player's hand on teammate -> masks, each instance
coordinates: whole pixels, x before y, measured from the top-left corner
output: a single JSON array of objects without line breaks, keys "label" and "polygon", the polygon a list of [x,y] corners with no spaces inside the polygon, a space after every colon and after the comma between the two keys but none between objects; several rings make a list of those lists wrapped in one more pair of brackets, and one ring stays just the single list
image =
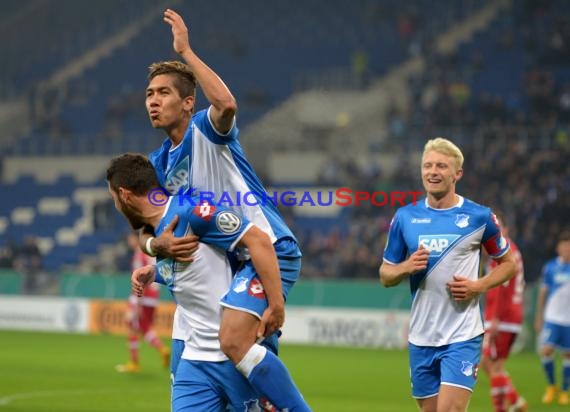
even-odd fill
[{"label": "player's hand on teammate", "polygon": [[155,278],[155,265],[148,265],[137,269],[132,273],[131,278],[131,285],[133,293],[137,296],[141,297],[145,288],[153,282]]},{"label": "player's hand on teammate", "polygon": [[270,305],[264,312],[261,319],[260,324],[258,328],[257,337],[260,338],[269,336],[280,329],[284,325],[285,315],[284,304],[279,305]]},{"label": "player's hand on teammate", "polygon": [[174,237],[174,230],[179,220],[179,216],[175,216],[173,220],[164,230],[159,237],[155,238],[152,242],[152,250],[158,255],[172,258],[179,262],[189,263],[194,260],[193,254],[198,248],[199,238],[194,235],[189,235],[182,237]]},{"label": "player's hand on teammate", "polygon": [[181,16],[177,13],[171,9],[167,9],[164,13],[164,17],[163,20],[170,25],[172,29],[173,39],[173,47],[175,51],[179,54],[183,54],[185,51],[190,50],[190,44],[188,34],[188,30]]},{"label": "player's hand on teammate", "polygon": [[468,301],[472,299],[484,291],[480,290],[479,283],[457,275],[453,275],[453,280],[447,283],[448,290],[449,290],[454,300],[459,301]]},{"label": "player's hand on teammate", "polygon": [[408,269],[408,273],[413,274],[427,268],[429,257],[430,251],[422,245],[420,245],[418,249],[410,255],[407,261]]}]

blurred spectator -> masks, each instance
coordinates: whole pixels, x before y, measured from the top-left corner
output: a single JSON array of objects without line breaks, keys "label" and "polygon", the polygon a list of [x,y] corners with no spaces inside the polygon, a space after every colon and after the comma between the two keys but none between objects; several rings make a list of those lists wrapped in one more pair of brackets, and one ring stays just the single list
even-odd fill
[{"label": "blurred spectator", "polygon": [[[457,189],[464,196],[481,199],[481,203],[513,212],[512,236],[521,247],[527,261],[527,281],[534,281],[540,275],[540,264],[553,252],[555,235],[566,222],[566,216],[570,216],[570,134],[570,84],[565,76],[558,77],[545,65],[529,65],[522,80],[520,89],[500,93],[485,87],[472,88],[473,79],[489,70],[484,53],[476,49],[467,54],[442,55],[431,49],[425,49],[426,71],[409,79],[410,106],[404,110],[393,105],[386,116],[392,144],[388,149],[397,160],[393,173],[376,173],[345,156],[333,156],[322,166],[319,183],[338,187],[349,186],[355,190],[411,190],[416,184],[409,165],[409,148],[420,148],[427,138],[442,135],[460,143],[475,172],[461,181]],[[367,264],[370,255],[380,261],[384,240],[367,237],[368,227],[382,226],[387,229],[386,219],[392,212],[389,208],[373,206],[365,203],[340,217],[346,226],[343,230],[341,251],[329,247],[333,231],[317,233],[310,231],[303,233],[305,258],[304,277],[377,277],[377,270]],[[508,28],[503,31],[500,48],[513,48],[529,34],[524,29]],[[544,23],[550,17],[559,18],[551,7],[530,2],[526,5],[533,10],[526,18]],[[540,61],[541,46],[548,42],[543,33],[530,23],[531,34],[535,36],[535,47],[529,49],[531,60]],[[566,30],[562,24],[557,30]]]},{"label": "blurred spectator", "polygon": [[34,294],[39,292],[42,267],[42,255],[36,240],[35,236],[27,236],[24,240],[23,245],[17,249],[14,260],[14,269],[23,275],[23,293],[30,294]]},{"label": "blurred spectator", "polygon": [[357,49],[359,50],[354,51],[351,57],[351,61],[352,73],[354,77],[357,88],[365,88],[368,84],[370,75],[369,60],[369,56],[366,50],[362,49]]},{"label": "blurred spectator", "polygon": [[14,269],[15,248],[13,242],[9,239],[4,246],[0,248],[0,269]]},{"label": "blurred spectator", "polygon": [[116,228],[115,223],[115,219],[116,213],[113,201],[107,199],[96,202],[93,209],[94,229],[97,230],[113,230]]}]

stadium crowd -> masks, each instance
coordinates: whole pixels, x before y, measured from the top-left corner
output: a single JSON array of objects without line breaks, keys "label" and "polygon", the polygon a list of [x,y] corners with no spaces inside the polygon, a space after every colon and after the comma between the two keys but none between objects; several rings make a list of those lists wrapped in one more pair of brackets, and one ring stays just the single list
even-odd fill
[{"label": "stadium crowd", "polygon": [[[416,166],[410,166],[408,151],[419,150],[427,137],[444,136],[461,144],[470,172],[458,185],[459,193],[482,204],[504,211],[511,227],[511,235],[520,247],[525,260],[527,282],[539,279],[541,266],[554,252],[557,234],[566,224],[565,217],[570,215],[570,86],[567,67],[569,60],[569,26],[566,19],[545,3],[529,1],[514,17],[512,25],[499,28],[495,48],[506,51],[520,44],[528,64],[518,88],[506,94],[473,89],[472,85],[488,64],[483,53],[476,49],[470,54],[441,54],[428,44],[421,49],[426,62],[426,71],[409,79],[409,105],[405,110],[394,107],[388,112],[389,142],[382,150],[392,153],[398,167],[389,174],[370,162],[361,167],[352,159],[332,156],[321,171],[319,184],[340,185],[350,184],[357,190],[408,191],[421,186],[417,176]],[[379,238],[377,233],[386,233],[394,210],[389,207],[375,207],[368,203],[352,210],[347,217],[349,230],[342,234],[339,228],[325,232],[296,228],[304,248],[304,278],[337,277],[376,278],[378,265],[385,241],[384,234]]]}]

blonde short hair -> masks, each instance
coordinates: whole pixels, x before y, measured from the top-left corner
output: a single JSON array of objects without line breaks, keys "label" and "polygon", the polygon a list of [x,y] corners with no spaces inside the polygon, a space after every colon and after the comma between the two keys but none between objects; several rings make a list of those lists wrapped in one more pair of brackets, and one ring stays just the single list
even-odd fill
[{"label": "blonde short hair", "polygon": [[433,139],[428,140],[424,147],[423,156],[430,151],[434,151],[454,158],[456,163],[457,169],[462,169],[464,157],[460,149],[453,143],[449,140],[441,137],[438,137]]}]

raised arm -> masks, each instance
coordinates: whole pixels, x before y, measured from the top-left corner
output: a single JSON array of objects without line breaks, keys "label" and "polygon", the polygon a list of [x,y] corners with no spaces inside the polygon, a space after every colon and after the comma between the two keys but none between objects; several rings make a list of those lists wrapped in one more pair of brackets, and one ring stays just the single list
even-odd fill
[{"label": "raised arm", "polygon": [[210,113],[210,117],[217,131],[223,134],[227,133],[231,129],[237,109],[237,104],[235,98],[220,77],[197,56],[191,48],[188,34],[188,30],[181,16],[171,9],[167,9],[164,13],[164,21],[170,25],[172,29],[173,39],[173,48],[184,60],[188,65],[194,74],[199,85],[211,105]]}]

